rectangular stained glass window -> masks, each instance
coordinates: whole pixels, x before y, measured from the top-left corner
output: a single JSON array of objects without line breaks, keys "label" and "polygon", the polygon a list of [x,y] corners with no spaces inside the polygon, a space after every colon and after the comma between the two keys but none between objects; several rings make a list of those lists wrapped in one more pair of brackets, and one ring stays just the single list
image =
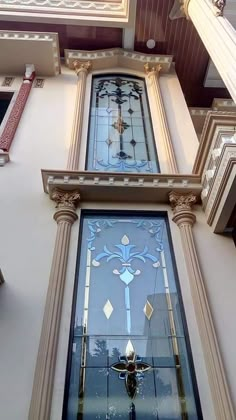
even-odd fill
[{"label": "rectangular stained glass window", "polygon": [[80,252],[78,280],[72,325],[73,333],[71,339],[68,362],[68,384],[65,397],[64,420],[93,420],[97,419],[142,420],[198,420],[202,418],[197,407],[193,386],[192,374],[182,317],[182,310],[169,241],[168,231],[165,217],[142,217],[126,215],[98,215],[84,215]]},{"label": "rectangular stained glass window", "polygon": [[87,169],[94,171],[103,171],[145,173],[155,173],[159,172],[159,168],[155,146],[144,80],[127,76],[117,75],[107,76],[93,78],[88,145]]}]

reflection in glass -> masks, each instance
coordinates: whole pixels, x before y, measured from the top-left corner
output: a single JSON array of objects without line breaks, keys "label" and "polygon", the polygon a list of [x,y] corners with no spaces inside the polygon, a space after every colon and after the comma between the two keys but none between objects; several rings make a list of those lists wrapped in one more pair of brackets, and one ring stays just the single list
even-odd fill
[{"label": "reflection in glass", "polygon": [[93,78],[88,147],[88,154],[87,169],[91,170],[121,172],[144,172],[148,173],[159,172],[159,168],[156,159],[156,154],[153,135],[150,118],[144,81],[126,76],[116,75],[118,76],[106,76]]},{"label": "reflection in glass", "polygon": [[164,217],[105,217],[84,216],[80,260],[79,281],[74,320],[74,331],[69,370],[70,379],[64,419],[69,420],[87,419],[143,419],[176,420],[182,419],[195,420],[199,418],[197,413],[180,310],[180,306],[165,220]]}]

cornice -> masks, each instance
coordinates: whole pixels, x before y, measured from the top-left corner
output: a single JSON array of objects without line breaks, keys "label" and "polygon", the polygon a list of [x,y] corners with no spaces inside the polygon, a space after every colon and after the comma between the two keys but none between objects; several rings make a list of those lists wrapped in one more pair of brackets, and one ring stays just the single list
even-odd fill
[{"label": "cornice", "polygon": [[79,25],[114,26],[122,28],[133,26],[135,17],[131,5],[131,0],[109,0],[105,1],[71,0],[69,1],[63,0],[0,0],[0,16],[4,19],[12,19],[17,16],[18,20],[37,22],[52,23],[60,21],[60,23],[71,23]]},{"label": "cornice", "polygon": [[136,52],[131,52],[131,51],[119,48],[114,49],[98,50],[93,51],[75,50],[71,50],[65,49],[65,60],[66,64],[70,69],[74,69],[74,62],[77,60],[81,62],[90,61],[92,65],[93,70],[103,70],[116,67],[122,67],[127,68],[132,70],[136,70],[144,73],[144,65],[148,64],[152,67],[161,66],[161,73],[166,73],[170,70],[173,60],[173,56],[169,55],[153,55]]},{"label": "cornice", "polygon": [[205,167],[209,156],[209,152],[213,142],[213,137],[218,129],[218,132],[223,131],[224,133],[224,129],[231,128],[236,126],[236,113],[232,112],[209,111],[207,114],[202,133],[198,150],[193,169],[192,174],[199,174],[202,178],[203,172]]},{"label": "cornice", "polygon": [[63,189],[65,191],[79,190],[80,192],[82,201],[92,201],[103,202],[107,201],[116,202],[136,202],[140,201],[148,203],[169,203],[169,193],[173,190],[180,193],[185,194],[191,191],[199,201],[202,188],[199,176],[193,175],[171,175],[157,174],[153,175],[147,174],[135,174],[129,173],[125,174],[78,171],[68,171],[42,170],[42,175],[44,191],[52,197],[52,193],[55,188]]}]

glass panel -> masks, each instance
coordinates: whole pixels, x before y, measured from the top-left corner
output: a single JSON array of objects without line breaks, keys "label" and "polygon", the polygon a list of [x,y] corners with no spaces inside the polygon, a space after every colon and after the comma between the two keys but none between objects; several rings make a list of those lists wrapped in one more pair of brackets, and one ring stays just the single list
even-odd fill
[{"label": "glass panel", "polygon": [[114,76],[93,77],[88,146],[88,154],[87,169],[91,170],[121,172],[141,172],[148,173],[159,172],[159,167],[157,161],[152,128],[150,118],[144,81],[140,79],[131,78],[128,76],[114,75]]},{"label": "glass panel", "polygon": [[180,309],[180,305],[174,272],[165,217],[133,217],[85,216],[83,220],[83,230],[81,246],[79,279],[74,322],[74,333],[70,361],[70,379],[67,406],[64,419],[68,420],[89,419],[157,419],[161,420],[188,419],[194,420],[198,419]]}]

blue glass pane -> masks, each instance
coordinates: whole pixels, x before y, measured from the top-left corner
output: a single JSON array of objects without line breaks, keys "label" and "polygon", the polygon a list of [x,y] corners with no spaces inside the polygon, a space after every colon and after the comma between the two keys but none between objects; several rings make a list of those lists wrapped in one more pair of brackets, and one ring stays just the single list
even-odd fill
[{"label": "blue glass pane", "polygon": [[[136,419],[146,418],[163,420],[186,419],[197,420],[197,415],[179,300],[166,225],[165,217],[102,217],[85,216],[83,222],[83,230],[80,255],[79,281],[74,320],[74,333],[71,356],[69,394],[65,420],[89,419],[132,418],[130,410],[134,410]],[[135,388],[135,395],[130,396]]]},{"label": "blue glass pane", "polygon": [[100,171],[158,173],[159,172],[152,128],[148,106],[145,85],[143,80],[127,76],[115,75],[114,76],[93,77],[90,117],[90,124],[88,142],[88,150],[87,169]]}]

